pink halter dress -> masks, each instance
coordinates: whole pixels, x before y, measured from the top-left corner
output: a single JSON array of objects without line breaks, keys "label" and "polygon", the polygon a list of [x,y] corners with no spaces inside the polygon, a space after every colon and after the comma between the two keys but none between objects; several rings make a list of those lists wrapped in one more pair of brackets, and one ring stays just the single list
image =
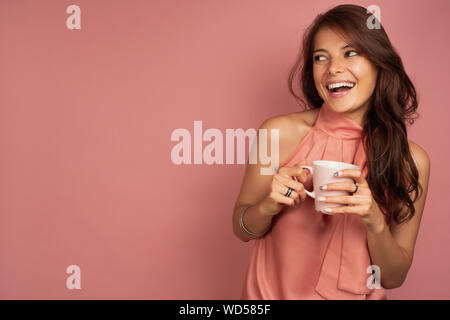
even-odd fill
[{"label": "pink halter dress", "polygon": [[[315,211],[313,198],[308,197],[301,205],[293,208],[287,207],[273,218],[271,229],[261,238],[253,240],[253,247],[242,293],[241,299],[278,300],[335,299],[387,299],[384,288],[368,288],[367,281],[372,273],[367,270],[372,263],[368,252],[366,229],[358,215],[328,215]],[[315,124],[302,140],[288,161],[280,166],[293,166],[302,160],[307,160],[309,166],[315,160],[328,160],[345,162],[358,165],[361,169],[364,176],[367,177],[366,158],[361,137],[363,127],[356,122],[332,110],[324,103],[321,107]],[[305,185],[307,190],[312,190],[312,178],[310,174]]]}]

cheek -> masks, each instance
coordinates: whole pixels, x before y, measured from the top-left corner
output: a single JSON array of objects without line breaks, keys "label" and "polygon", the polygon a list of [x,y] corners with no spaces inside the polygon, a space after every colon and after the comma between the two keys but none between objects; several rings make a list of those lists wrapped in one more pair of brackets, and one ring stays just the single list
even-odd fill
[{"label": "cheek", "polygon": [[355,61],[350,68],[350,69],[353,74],[358,80],[361,89],[364,89],[372,91],[375,86],[376,82],[376,71],[371,64],[362,60],[358,61]]},{"label": "cheek", "polygon": [[324,68],[319,67],[321,66],[314,65],[313,68],[313,78],[317,89],[321,85],[324,72],[323,70]]}]

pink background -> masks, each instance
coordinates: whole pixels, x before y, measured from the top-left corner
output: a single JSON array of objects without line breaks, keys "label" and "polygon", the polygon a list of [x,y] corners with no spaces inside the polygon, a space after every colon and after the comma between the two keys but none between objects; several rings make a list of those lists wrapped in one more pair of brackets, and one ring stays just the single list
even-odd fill
[{"label": "pink background", "polygon": [[[387,291],[389,299],[450,299],[449,211],[445,203],[449,189],[449,107],[446,96],[450,78],[448,33],[450,1],[317,1],[201,0],[120,1],[78,0],[0,1],[0,299],[239,299],[253,241],[244,244],[232,234],[231,215],[245,169],[244,164],[214,165],[174,165],[171,160],[171,133],[178,128],[186,128],[193,134],[194,119],[203,121],[203,130],[217,127],[224,135],[226,129],[256,128],[268,117],[297,111],[299,107],[288,93],[286,82],[288,72],[295,59],[304,29],[317,14],[341,3],[350,2],[365,6],[376,4],[381,7],[381,19],[419,93],[421,118],[409,129],[409,138],[423,147],[431,157],[432,169],[428,198],[416,247],[414,263],[403,287]],[[81,6],[81,30],[68,30],[66,9],[71,3]],[[66,268],[73,264],[81,267],[81,290],[68,290]]]}]

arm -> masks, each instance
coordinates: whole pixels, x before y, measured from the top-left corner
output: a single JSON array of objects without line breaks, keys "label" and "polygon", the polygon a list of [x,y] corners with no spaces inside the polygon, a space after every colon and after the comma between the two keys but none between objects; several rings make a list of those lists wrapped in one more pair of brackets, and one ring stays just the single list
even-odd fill
[{"label": "arm", "polygon": [[405,279],[413,260],[414,249],[427,194],[430,169],[430,161],[426,152],[415,143],[410,142],[411,152],[419,173],[419,181],[423,188],[423,192],[414,204],[415,208],[415,216],[407,222],[399,225],[394,224],[389,228],[385,223],[384,218],[380,220],[377,227],[367,229],[367,234],[368,246],[371,258],[373,264],[379,266],[381,271],[381,281],[384,288],[390,289],[400,287],[403,283]]},{"label": "arm", "polygon": [[[258,156],[256,164],[247,163],[246,169],[240,191],[233,212],[232,221],[234,234],[243,241],[246,242],[255,238],[245,233],[241,228],[239,224],[240,215],[245,208],[250,205],[255,205],[246,211],[243,221],[246,228],[253,233],[260,233],[265,231],[270,227],[273,216],[264,215],[264,210],[267,210],[267,205],[262,201],[270,194],[273,175],[261,175],[260,170],[263,167]],[[307,126],[301,128],[299,133],[299,127],[294,120],[287,115],[267,119],[260,127],[260,129],[268,129],[267,149],[270,155],[271,138],[270,129],[279,129],[279,167],[286,162],[294,151],[298,144],[300,139],[307,133]],[[254,147],[260,144],[258,134],[254,143]]]},{"label": "arm", "polygon": [[[257,233],[261,233],[270,228],[273,216],[262,215],[261,210],[261,202],[259,202],[254,206],[249,208],[246,212],[244,216],[243,222],[246,227],[250,232]],[[233,224],[234,234],[243,241],[246,242],[255,238],[249,235],[242,230],[239,225],[239,220],[241,212],[250,204],[239,206],[235,209],[233,216]]]}]

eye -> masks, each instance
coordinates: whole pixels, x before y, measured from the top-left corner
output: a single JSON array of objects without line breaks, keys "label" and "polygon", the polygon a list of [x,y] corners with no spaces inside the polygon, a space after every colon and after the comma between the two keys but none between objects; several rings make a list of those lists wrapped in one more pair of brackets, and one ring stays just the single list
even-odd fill
[{"label": "eye", "polygon": [[313,57],[314,61],[318,62],[322,62],[326,60],[326,57],[322,55],[317,55]]},{"label": "eye", "polygon": [[352,56],[359,55],[359,52],[358,52],[354,50],[349,50],[351,51],[347,51],[346,53],[348,56]]}]

